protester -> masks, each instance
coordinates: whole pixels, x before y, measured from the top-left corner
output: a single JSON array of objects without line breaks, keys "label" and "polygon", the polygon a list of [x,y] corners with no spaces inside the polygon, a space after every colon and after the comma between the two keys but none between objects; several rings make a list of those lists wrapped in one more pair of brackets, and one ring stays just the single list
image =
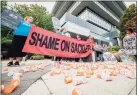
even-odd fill
[{"label": "protester", "polygon": [[[10,49],[8,52],[8,57],[10,57],[10,62],[7,64],[8,66],[15,65],[19,66],[20,64],[19,65],[20,57],[22,57],[26,55],[26,53],[22,52],[22,50],[23,48],[28,35],[31,27],[33,25],[31,23],[33,22],[33,18],[29,16],[26,16],[24,19],[24,21],[20,22],[17,28],[14,32],[14,35]],[[13,65],[14,56],[16,59],[16,61]]]},{"label": "protester", "polygon": [[69,32],[66,31],[65,28],[62,28],[62,35],[69,37],[71,37],[71,34],[70,36]]},{"label": "protester", "polygon": [[[92,54],[89,54],[87,57],[83,58],[83,60],[84,62],[90,62],[91,60],[92,59],[93,62]],[[93,40],[93,37],[90,35],[88,37],[87,41],[89,41],[91,43],[91,46],[92,46],[92,51],[93,51],[93,47],[94,47],[94,40]],[[93,52],[92,52],[93,53]],[[95,59],[95,58],[94,59]]]},{"label": "protester", "polygon": [[[129,36],[135,36],[136,37],[137,36],[135,32],[134,33],[133,29],[129,28],[127,29],[126,30],[126,34],[127,38]],[[136,59],[137,61],[137,55],[135,55]]]},{"label": "protester", "polygon": [[[65,30],[65,28],[62,28],[62,35],[69,37],[71,37],[70,33]],[[65,58],[63,59],[70,60],[71,60],[71,58]]]},{"label": "protester", "polygon": [[[81,40],[79,33],[76,37],[78,39],[76,40]],[[78,62],[79,62],[80,58],[75,58],[75,61]]]},{"label": "protester", "polygon": [[60,35],[62,35],[62,30],[58,29],[57,29],[56,33]]},{"label": "protester", "polygon": [[129,27],[126,31],[126,36],[134,36],[135,35],[132,29],[130,28]]},{"label": "protester", "polygon": [[[63,35],[62,30],[63,32],[64,28],[63,28],[59,30],[58,28],[58,31],[56,33],[60,35]],[[59,61],[60,62],[62,58],[63,57],[57,57],[56,56],[55,61]]]}]

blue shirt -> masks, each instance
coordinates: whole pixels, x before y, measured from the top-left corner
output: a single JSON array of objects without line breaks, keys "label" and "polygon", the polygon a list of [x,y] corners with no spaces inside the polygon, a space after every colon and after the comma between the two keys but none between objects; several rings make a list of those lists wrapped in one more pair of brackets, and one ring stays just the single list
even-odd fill
[{"label": "blue shirt", "polygon": [[14,35],[27,36],[28,36],[29,33],[31,28],[32,24],[30,24],[26,22],[22,21],[24,22],[20,22],[17,28],[14,32]]},{"label": "blue shirt", "polygon": [[58,31],[57,34],[62,35],[62,32]]}]

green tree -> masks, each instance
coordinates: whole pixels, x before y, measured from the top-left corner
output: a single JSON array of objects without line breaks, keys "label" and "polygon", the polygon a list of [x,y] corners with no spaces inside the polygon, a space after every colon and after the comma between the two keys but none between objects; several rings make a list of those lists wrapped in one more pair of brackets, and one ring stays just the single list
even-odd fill
[{"label": "green tree", "polygon": [[[135,4],[130,5],[124,12],[124,15],[120,18],[119,29],[121,31],[120,38],[123,39],[126,33],[126,29],[130,27],[130,28],[134,29],[135,25],[134,26],[132,22],[131,24],[132,20],[132,18],[136,16],[136,8]],[[131,20],[131,21],[130,21],[130,20]]]},{"label": "green tree", "polygon": [[127,21],[124,27],[126,28],[124,29],[126,29],[130,28],[134,30],[134,32],[137,32],[136,25],[136,24],[133,18],[137,17],[136,16],[134,17],[130,20]]},{"label": "green tree", "polygon": [[[45,29],[50,30],[52,31],[53,29],[52,21],[51,17],[52,19],[52,14],[48,12],[46,8],[41,6],[36,5],[38,4],[33,5],[33,4],[29,6],[27,5],[19,5],[15,4],[15,6],[12,6],[12,5],[8,8],[11,8],[9,9],[15,11],[20,14],[23,18],[26,16],[32,16],[34,19],[33,24],[35,24],[35,25]],[[3,43],[7,44],[6,43],[5,41],[9,42],[9,39],[10,41],[13,37],[13,34],[9,34],[9,31],[11,31],[11,29],[2,26],[1,29],[1,38],[5,40],[2,40],[3,41],[5,42],[1,42],[1,44]],[[5,1],[0,2],[2,3],[2,7],[3,11],[5,9],[7,9],[7,2]],[[4,39],[8,39],[6,40]]]},{"label": "green tree", "polygon": [[52,19],[52,14],[48,12],[46,8],[42,6],[40,6],[36,4],[35,5],[33,4],[29,5],[31,6],[25,5],[20,5],[14,4],[16,5],[11,7],[14,7],[12,9],[17,12],[24,18],[26,16],[32,16],[34,19],[33,23],[35,24],[35,25],[48,30],[53,30]]},{"label": "green tree", "polygon": [[3,10],[7,9],[7,1],[1,1],[1,10]]}]

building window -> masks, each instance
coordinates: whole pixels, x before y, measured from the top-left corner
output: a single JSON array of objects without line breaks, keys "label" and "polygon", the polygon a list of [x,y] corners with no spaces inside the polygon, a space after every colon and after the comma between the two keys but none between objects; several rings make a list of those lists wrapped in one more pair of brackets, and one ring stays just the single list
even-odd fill
[{"label": "building window", "polygon": [[90,10],[89,9],[85,9],[78,17],[84,20],[88,20],[87,19],[92,22],[98,25],[103,27],[108,30],[111,31],[113,26],[105,20]]},{"label": "building window", "polygon": [[82,2],[76,2],[71,8],[68,12],[71,13],[75,10],[73,9],[77,9],[75,8]]}]

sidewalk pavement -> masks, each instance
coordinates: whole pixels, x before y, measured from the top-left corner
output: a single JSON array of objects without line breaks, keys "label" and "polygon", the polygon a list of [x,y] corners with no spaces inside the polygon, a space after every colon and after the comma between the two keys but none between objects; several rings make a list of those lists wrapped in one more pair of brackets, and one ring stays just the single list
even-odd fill
[{"label": "sidewalk pavement", "polygon": [[[73,87],[73,83],[67,84],[64,83],[64,79],[63,74],[53,76],[49,76],[49,70],[53,67],[50,65],[48,66],[47,66],[45,70],[41,72],[42,71],[38,72],[40,71],[35,72],[25,73],[21,79],[21,83],[20,87],[15,90],[11,95],[67,95],[68,90]],[[130,79],[120,75],[115,77],[113,81],[107,82],[101,79],[97,79],[95,75],[92,75],[90,79],[89,77],[88,83],[77,86],[78,89],[85,95],[136,95],[136,79]],[[49,60],[40,60],[36,61],[32,60],[28,60],[25,65],[36,64],[40,63],[41,62],[46,64],[51,63],[53,62]],[[6,73],[3,73],[2,75],[4,83],[7,84],[10,79],[9,77],[5,79]],[[3,64],[3,68],[7,66],[4,66],[5,61],[1,64]],[[18,68],[16,67],[10,67],[11,69],[14,68]]]},{"label": "sidewalk pavement", "polygon": [[[2,79],[1,77],[2,82],[0,82],[4,85],[7,85],[12,79],[12,77],[7,76],[8,72],[4,72],[3,70],[4,68],[8,68],[9,73],[11,71],[12,71],[22,68],[26,66],[37,64],[38,64],[42,63],[46,65],[46,68],[43,70],[39,70],[35,72],[28,72],[24,73],[22,77],[21,78],[21,82],[20,87],[19,87],[14,91],[12,91],[14,92],[10,94],[13,95],[20,95],[25,91],[34,83],[43,75],[48,72],[50,72],[48,71],[52,68],[52,64],[53,62],[49,60],[29,60],[25,62],[25,65],[22,65],[17,67],[13,66],[15,67],[8,67],[6,66],[8,61],[2,61],[2,77],[1,75]],[[28,95],[30,95],[29,93]],[[39,90],[39,87],[38,88]]]}]

